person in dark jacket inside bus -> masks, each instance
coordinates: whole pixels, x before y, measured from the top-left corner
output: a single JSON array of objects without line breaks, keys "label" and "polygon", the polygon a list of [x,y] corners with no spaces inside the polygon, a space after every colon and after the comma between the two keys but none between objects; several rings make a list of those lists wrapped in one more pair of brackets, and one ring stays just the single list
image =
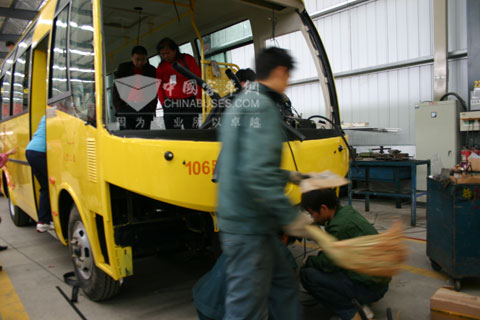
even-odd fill
[{"label": "person in dark jacket inside bus", "polygon": [[235,75],[236,75],[239,80],[243,89],[247,83],[248,82],[254,82],[256,79],[256,74],[252,69],[248,68],[244,69],[241,69],[237,71]]},{"label": "person in dark jacket inside bus", "polygon": [[171,38],[164,38],[157,44],[157,50],[162,60],[157,69],[156,76],[160,81],[160,85],[158,91],[158,98],[162,106],[164,114],[164,120],[166,129],[187,129],[198,128],[199,123],[198,118],[201,111],[201,88],[197,85],[195,80],[188,78],[174,70],[172,66],[175,61],[197,76],[201,78],[201,70],[194,58],[188,54],[181,53],[177,44]]},{"label": "person in dark jacket inside bus", "polygon": [[[324,252],[320,251],[317,256],[308,256],[305,265],[300,271],[300,280],[305,289],[324,306],[339,316],[343,320],[362,319],[351,301],[355,299],[363,306],[365,313],[370,320],[374,315],[367,305],[381,299],[387,291],[391,278],[371,276],[357,273],[353,271],[340,268],[333,263]],[[377,230],[357,211],[350,206],[341,206],[334,189],[322,189],[307,192],[302,195],[301,204],[303,208],[309,212],[316,223],[325,226],[325,231],[339,240],[343,240],[368,235],[378,234]]]},{"label": "person in dark jacket inside bus", "polygon": [[[135,46],[131,52],[131,61],[123,63],[119,65],[115,74],[116,83],[113,90],[113,103],[116,110],[116,115],[119,119],[121,130],[149,130],[152,121],[155,115],[157,103],[157,95],[152,95],[151,99],[145,91],[150,86],[154,86],[156,81],[156,68],[148,63],[147,54],[147,50],[142,46]],[[140,75],[151,79],[137,77],[131,80],[121,80],[135,75]],[[119,92],[119,85],[121,90],[125,91]],[[124,94],[122,98],[120,92]]]}]

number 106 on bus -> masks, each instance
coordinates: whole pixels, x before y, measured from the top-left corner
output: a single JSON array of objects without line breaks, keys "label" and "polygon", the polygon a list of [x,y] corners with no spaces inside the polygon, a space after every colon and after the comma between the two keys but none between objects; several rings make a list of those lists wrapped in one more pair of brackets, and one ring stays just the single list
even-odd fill
[{"label": "number 106 on bus", "polygon": [[206,175],[213,174],[216,164],[217,160],[212,160],[210,161],[202,161],[204,162],[196,161],[189,161],[183,164],[185,165],[185,166],[188,170],[188,174],[191,175]]}]

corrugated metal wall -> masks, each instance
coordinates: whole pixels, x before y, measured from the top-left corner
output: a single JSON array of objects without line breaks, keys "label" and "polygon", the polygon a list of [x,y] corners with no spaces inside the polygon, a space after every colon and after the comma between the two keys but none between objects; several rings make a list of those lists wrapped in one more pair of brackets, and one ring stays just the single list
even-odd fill
[{"label": "corrugated metal wall", "polygon": [[[357,146],[382,145],[411,146],[415,144],[414,129],[414,106],[420,102],[433,100],[433,14],[433,0],[374,0],[363,2],[345,9],[324,15],[320,12],[340,5],[357,3],[357,0],[306,0],[307,11],[312,15],[325,47],[335,76],[342,121],[347,122],[368,122],[370,127],[393,128],[399,129],[399,133],[348,132],[352,144]],[[302,34],[296,33],[280,36],[266,44],[289,49],[297,61],[297,68],[291,75],[292,85],[287,89],[287,93],[296,109],[305,116],[324,113],[324,102],[320,85],[311,79],[316,77],[316,70]],[[467,47],[466,22],[466,0],[448,0],[449,52],[464,52]],[[449,91],[456,92],[466,100],[468,96],[467,69],[467,59],[463,58],[449,61]],[[249,67],[254,69],[253,52],[253,45],[232,50],[232,61],[242,68]]]},{"label": "corrugated metal wall", "polygon": [[[400,133],[379,133],[349,132],[350,139],[353,145],[414,145],[414,107],[418,102],[431,100],[433,96],[433,78],[432,63],[405,67],[394,66],[397,64],[433,56],[433,9],[432,0],[377,0],[366,2],[344,10],[320,17],[314,20],[328,54],[334,74],[338,75],[336,83],[343,122],[367,122],[373,127],[399,128]],[[323,100],[318,83],[298,83],[315,75],[309,52],[301,35],[297,33],[275,38],[279,46],[290,49],[298,62],[298,68],[291,79],[295,84],[289,88],[287,93],[298,110],[306,116],[323,112]],[[449,11],[449,51],[453,52],[467,49],[466,31],[466,0],[450,0],[448,5]],[[449,91],[454,91],[467,98],[467,87],[466,58],[449,62]],[[335,0],[306,0],[307,9],[312,16],[317,12],[347,2]],[[377,72],[370,72],[363,70],[364,74],[348,76],[348,72],[386,65],[388,70]]]}]

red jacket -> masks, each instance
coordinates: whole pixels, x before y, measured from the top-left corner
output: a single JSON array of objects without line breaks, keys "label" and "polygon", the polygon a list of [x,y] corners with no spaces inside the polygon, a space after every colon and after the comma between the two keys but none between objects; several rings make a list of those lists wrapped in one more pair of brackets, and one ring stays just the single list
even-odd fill
[{"label": "red jacket", "polygon": [[[165,61],[162,61],[159,65],[156,72],[157,79],[160,79],[160,85],[158,91],[158,98],[163,106],[165,99],[182,99],[191,97],[196,95],[197,99],[201,99],[201,89],[197,84],[196,86],[185,84],[189,79],[179,73],[172,68],[172,64]],[[188,54],[183,54],[184,58],[178,58],[176,62],[187,68],[192,72],[200,77],[201,77],[201,70],[194,58]],[[185,59],[187,66],[184,65],[184,60]]]}]

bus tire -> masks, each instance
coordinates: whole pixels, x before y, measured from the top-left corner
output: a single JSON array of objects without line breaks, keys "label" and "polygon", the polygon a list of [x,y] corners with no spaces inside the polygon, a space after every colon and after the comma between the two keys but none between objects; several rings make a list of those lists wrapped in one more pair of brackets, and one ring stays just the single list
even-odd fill
[{"label": "bus tire", "polygon": [[120,288],[120,282],[113,279],[96,266],[87,234],[78,210],[74,204],[71,210],[69,219],[68,230],[69,247],[72,257],[75,273],[82,290],[88,298],[94,301],[103,301],[117,294]]},{"label": "bus tire", "polygon": [[30,217],[21,209],[17,206],[13,204],[10,197],[8,197],[8,201],[10,216],[12,220],[15,225],[20,227],[22,226],[26,226],[30,224]]}]

